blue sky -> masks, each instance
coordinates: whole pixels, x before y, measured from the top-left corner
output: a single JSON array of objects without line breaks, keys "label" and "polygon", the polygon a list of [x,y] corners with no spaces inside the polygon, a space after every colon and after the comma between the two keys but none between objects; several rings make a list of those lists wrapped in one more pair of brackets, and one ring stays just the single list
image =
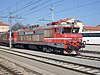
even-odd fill
[{"label": "blue sky", "polygon": [[[25,25],[27,24],[31,24],[32,25],[37,24],[38,21],[41,24],[45,24],[51,21],[39,21],[39,19],[51,20],[51,12],[50,7],[51,9],[51,4],[53,4],[54,8],[54,21],[61,19],[70,18],[74,18],[83,22],[85,25],[89,26],[93,26],[100,25],[100,0],[0,0],[0,16],[8,16],[10,11],[11,12],[13,13],[12,16],[20,16],[26,19],[13,19],[12,22],[14,25],[16,22],[20,22]],[[2,21],[8,24],[8,19],[4,18],[0,18],[0,21]]]}]

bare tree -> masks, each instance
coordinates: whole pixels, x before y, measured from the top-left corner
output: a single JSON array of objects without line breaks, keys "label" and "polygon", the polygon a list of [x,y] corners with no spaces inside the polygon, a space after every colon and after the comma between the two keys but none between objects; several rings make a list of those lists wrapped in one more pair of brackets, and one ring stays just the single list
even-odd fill
[{"label": "bare tree", "polygon": [[20,23],[18,22],[16,23],[12,26],[12,31],[16,31],[22,27],[24,26]]}]

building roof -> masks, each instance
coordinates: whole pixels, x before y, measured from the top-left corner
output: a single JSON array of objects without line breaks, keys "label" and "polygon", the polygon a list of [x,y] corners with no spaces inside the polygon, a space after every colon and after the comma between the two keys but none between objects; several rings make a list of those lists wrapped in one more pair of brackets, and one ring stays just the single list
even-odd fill
[{"label": "building roof", "polygon": [[100,27],[90,26],[84,26],[85,31],[86,30],[95,31],[100,31]]},{"label": "building roof", "polygon": [[0,26],[8,26],[8,25],[2,22],[0,22]]},{"label": "building roof", "polygon": [[61,19],[56,22],[61,22],[59,23],[63,22],[66,22],[74,18],[68,18],[66,19]]},{"label": "building roof", "polygon": [[66,19],[61,19],[57,21],[49,23],[46,25],[50,25],[61,24],[62,22],[66,22],[73,19],[74,18],[68,18]]}]

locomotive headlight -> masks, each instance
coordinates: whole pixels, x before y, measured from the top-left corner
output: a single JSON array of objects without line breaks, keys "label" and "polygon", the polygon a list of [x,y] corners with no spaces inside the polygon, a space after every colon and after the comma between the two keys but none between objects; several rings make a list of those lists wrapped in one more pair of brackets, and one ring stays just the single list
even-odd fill
[{"label": "locomotive headlight", "polygon": [[82,39],[79,39],[79,42],[82,42]]}]

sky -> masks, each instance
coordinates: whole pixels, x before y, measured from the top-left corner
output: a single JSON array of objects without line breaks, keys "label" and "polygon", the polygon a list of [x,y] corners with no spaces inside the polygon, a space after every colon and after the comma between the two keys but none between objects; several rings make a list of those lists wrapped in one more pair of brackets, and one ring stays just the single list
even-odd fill
[{"label": "sky", "polygon": [[[12,19],[12,25],[13,25],[18,22],[19,22],[24,25],[31,24],[29,25],[42,24],[50,23],[52,19],[52,13],[51,6],[55,7],[54,8],[54,21],[56,21],[61,19],[72,18],[76,18],[74,19],[82,21],[86,26],[93,26],[100,25],[100,0],[0,0],[0,18],[1,16],[0,21],[1,21],[5,23],[9,24],[9,19],[7,18],[2,18],[4,17],[6,17],[4,16],[9,17],[10,13],[12,13],[12,17],[16,17]],[[20,19],[18,18],[19,16],[20,18]],[[44,19],[45,21],[42,20]]]}]

